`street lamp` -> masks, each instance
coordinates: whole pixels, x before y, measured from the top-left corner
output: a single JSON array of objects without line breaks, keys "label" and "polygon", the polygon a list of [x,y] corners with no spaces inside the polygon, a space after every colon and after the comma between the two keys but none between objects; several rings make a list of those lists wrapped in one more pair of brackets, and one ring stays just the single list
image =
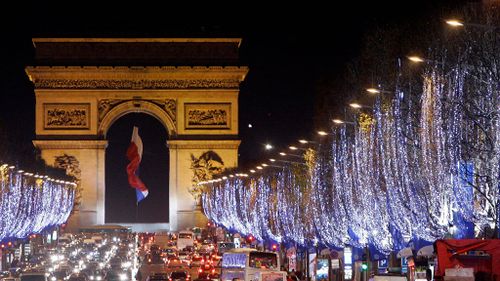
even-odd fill
[{"label": "street lamp", "polygon": [[278,153],[282,156],[291,156],[301,158],[303,157],[300,155],[288,153],[282,152]]},{"label": "street lamp", "polygon": [[270,150],[274,148],[273,147],[272,145],[268,143],[269,144],[265,144],[265,148],[266,150]]},{"label": "street lamp", "polygon": [[460,27],[464,26],[463,22],[460,21],[455,19],[445,20],[446,24],[447,24],[454,27]]},{"label": "street lamp", "polygon": [[308,150],[306,149],[294,146],[289,146],[289,149],[293,151],[299,150],[306,151]]},{"label": "street lamp", "polygon": [[332,120],[335,124],[339,124],[339,125],[343,124],[347,124],[356,125],[356,123],[354,122],[345,121],[340,119],[334,119]]},{"label": "street lamp", "polygon": [[500,27],[496,26],[494,26],[482,24],[472,23],[467,23],[460,20],[454,19],[450,19],[445,21],[446,24],[454,28],[458,28],[467,27],[467,26],[480,28],[488,30],[496,30]]},{"label": "street lamp", "polygon": [[313,143],[317,143],[314,141],[303,139],[301,139],[297,141],[300,142],[298,143],[304,144]]},{"label": "street lamp", "polygon": [[424,59],[418,56],[408,56],[407,58],[411,61],[416,63],[420,63],[425,61]]},{"label": "street lamp", "polygon": [[364,105],[357,103],[350,103],[349,106],[354,109],[369,108],[373,108],[370,106]]},{"label": "street lamp", "polygon": [[352,108],[359,109],[363,107],[363,106],[357,103],[352,103],[348,105],[352,107]]},{"label": "street lamp", "polygon": [[376,88],[368,88],[365,90],[369,93],[374,94],[386,93],[389,94],[393,92],[389,91],[383,90]]},{"label": "street lamp", "polygon": [[323,136],[329,135],[328,134],[328,133],[324,131],[317,131],[318,135]]}]

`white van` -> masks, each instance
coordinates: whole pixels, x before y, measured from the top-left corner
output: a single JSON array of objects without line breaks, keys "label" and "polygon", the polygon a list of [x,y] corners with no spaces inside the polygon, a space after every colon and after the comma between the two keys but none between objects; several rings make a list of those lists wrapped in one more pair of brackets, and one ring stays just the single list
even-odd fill
[{"label": "white van", "polygon": [[191,231],[179,231],[177,238],[177,247],[178,251],[182,251],[184,249],[188,247],[193,247],[194,245],[194,233]]}]

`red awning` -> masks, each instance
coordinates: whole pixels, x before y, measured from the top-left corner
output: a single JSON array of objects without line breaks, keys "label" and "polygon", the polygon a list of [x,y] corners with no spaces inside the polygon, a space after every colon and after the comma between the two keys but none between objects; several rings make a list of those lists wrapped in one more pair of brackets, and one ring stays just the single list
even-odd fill
[{"label": "red awning", "polygon": [[[437,240],[435,244],[438,261],[438,266],[435,273],[436,276],[445,276],[445,269],[458,267],[469,268],[474,268],[474,274],[481,273],[492,274],[493,280],[500,280],[500,240],[463,239],[459,240],[450,239],[448,240]],[[485,256],[463,255],[469,251],[483,251],[489,254],[489,256]]]}]

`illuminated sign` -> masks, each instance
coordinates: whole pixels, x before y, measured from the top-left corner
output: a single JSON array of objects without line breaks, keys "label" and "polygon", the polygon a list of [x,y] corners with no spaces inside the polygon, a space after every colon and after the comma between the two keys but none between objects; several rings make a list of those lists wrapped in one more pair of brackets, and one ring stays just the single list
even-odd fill
[{"label": "illuminated sign", "polygon": [[244,268],[246,267],[246,263],[247,255],[244,253],[225,253],[223,256],[222,263],[222,267],[225,268]]}]

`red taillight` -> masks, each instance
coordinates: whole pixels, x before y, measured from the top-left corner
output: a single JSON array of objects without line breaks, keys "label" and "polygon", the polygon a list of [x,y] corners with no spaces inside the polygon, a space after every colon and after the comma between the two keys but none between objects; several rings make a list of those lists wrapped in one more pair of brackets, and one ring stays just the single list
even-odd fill
[{"label": "red taillight", "polygon": [[204,262],[203,258],[201,261],[201,264],[205,263]]},{"label": "red taillight", "polygon": [[201,269],[199,269],[198,272],[200,273],[204,270]]},{"label": "red taillight", "polygon": [[169,281],[172,281],[172,278],[169,277]]},{"label": "red taillight", "polygon": [[215,273],[215,269],[212,269],[212,273]]}]

